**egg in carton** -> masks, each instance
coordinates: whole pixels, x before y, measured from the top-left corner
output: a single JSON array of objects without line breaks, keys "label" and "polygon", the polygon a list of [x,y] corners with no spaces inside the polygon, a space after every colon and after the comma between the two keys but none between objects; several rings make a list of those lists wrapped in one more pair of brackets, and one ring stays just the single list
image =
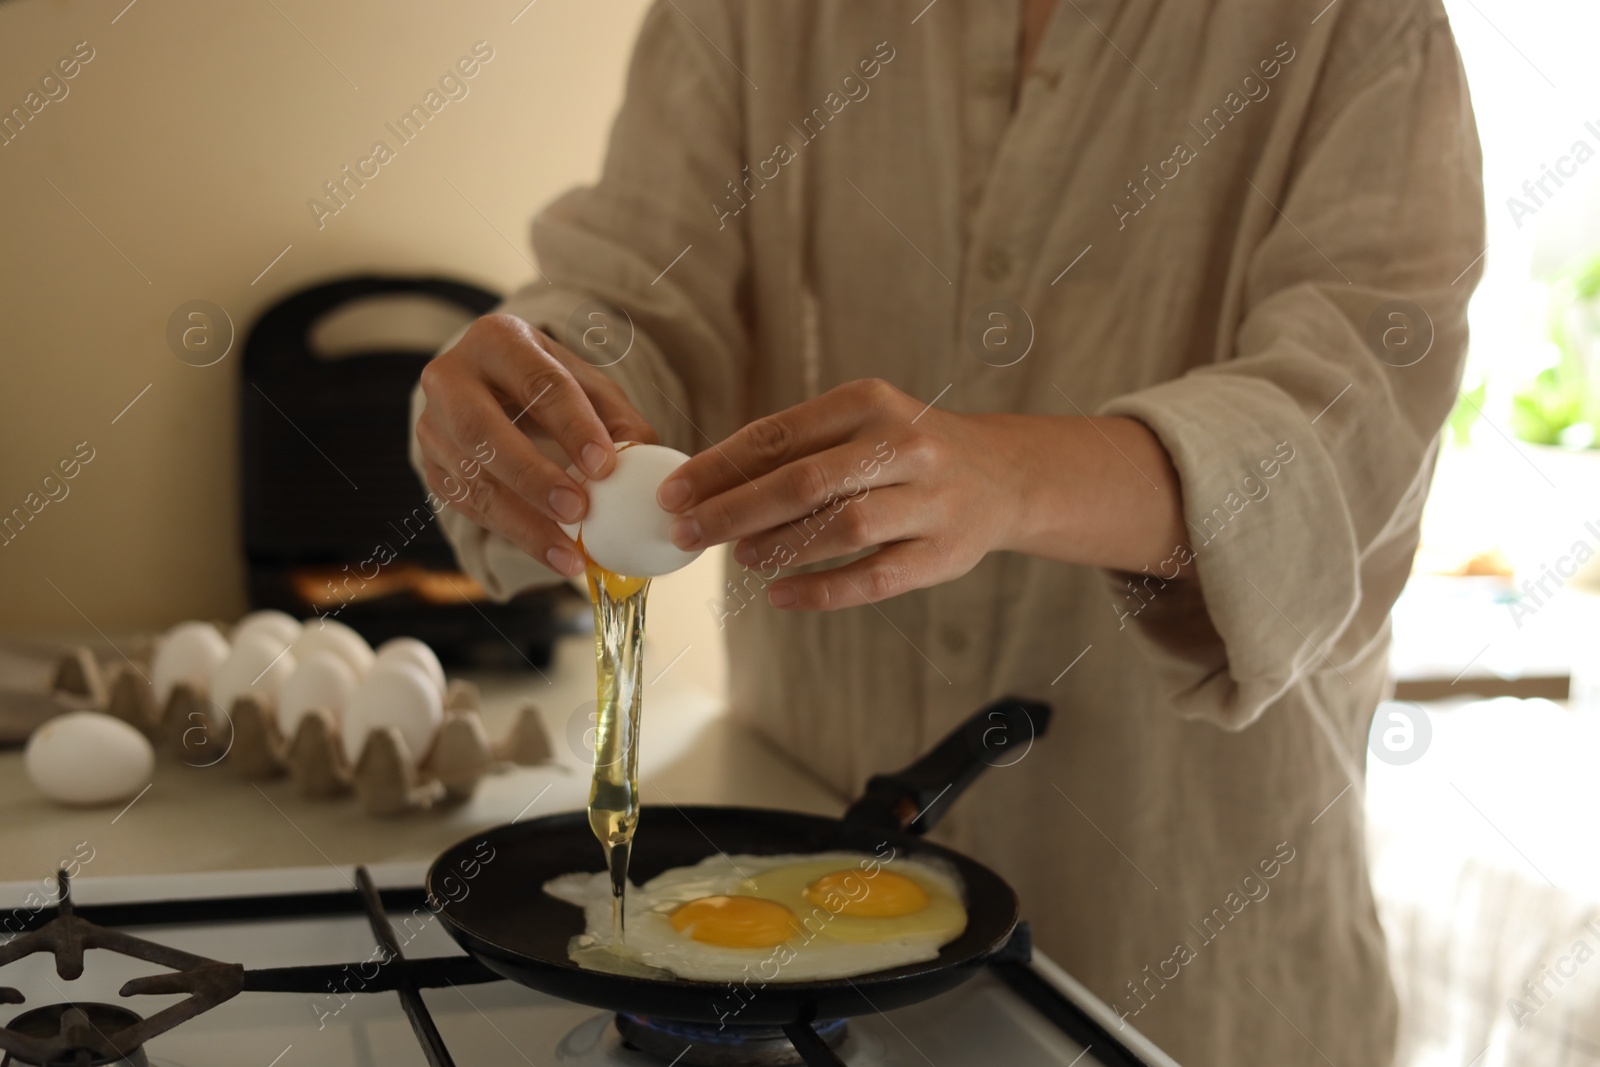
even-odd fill
[{"label": "egg in carton", "polygon": [[505,737],[492,743],[482,721],[476,687],[460,679],[447,684],[437,660],[425,643],[406,638],[387,642],[375,654],[355,632],[331,620],[303,626],[279,612],[260,612],[241,621],[230,645],[213,623],[186,623],[172,629],[157,650],[148,676],[129,663],[113,676],[107,710],[139,728],[191,766],[208,767],[227,760],[239,776],[256,781],[290,775],[306,796],[332,798],[355,792],[367,813],[389,815],[469,799],[484,775],[498,764],[538,765],[551,759],[550,743],[537,707],[524,704]]}]

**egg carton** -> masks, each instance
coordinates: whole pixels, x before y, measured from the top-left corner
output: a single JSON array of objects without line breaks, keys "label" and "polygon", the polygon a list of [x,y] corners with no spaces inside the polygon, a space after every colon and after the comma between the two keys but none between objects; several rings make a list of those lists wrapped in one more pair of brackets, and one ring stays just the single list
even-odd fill
[{"label": "egg carton", "polygon": [[306,797],[333,799],[354,794],[367,815],[388,816],[455,805],[470,798],[486,775],[513,765],[536,766],[552,761],[551,742],[536,704],[524,703],[504,737],[491,741],[481,716],[478,687],[462,679],[450,682],[444,701],[444,719],[420,760],[396,728],[373,728],[353,764],[345,753],[337,720],[328,710],[312,709],[301,718],[291,738],[282,735],[275,710],[263,696],[249,691],[237,698],[219,723],[207,698],[187,683],[176,684],[164,705],[158,708],[152,684],[131,662],[114,666],[107,680],[94,657],[81,649],[63,658],[57,674],[58,689],[102,696],[104,711],[138,728],[158,746],[193,767],[211,767],[226,762],[241,779],[258,781],[290,776]]}]

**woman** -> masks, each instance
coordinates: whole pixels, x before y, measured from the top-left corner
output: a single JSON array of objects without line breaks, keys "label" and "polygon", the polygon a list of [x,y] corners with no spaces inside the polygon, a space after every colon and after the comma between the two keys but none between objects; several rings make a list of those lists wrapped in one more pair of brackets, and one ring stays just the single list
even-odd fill
[{"label": "woman", "polygon": [[1040,946],[1184,1065],[1390,1062],[1397,1014],[1363,854],[1362,772],[1368,722],[1385,692],[1389,610],[1408,574],[1440,425],[1454,400],[1483,234],[1479,155],[1463,73],[1439,1],[1139,0],[748,3],[670,0],[647,15],[601,180],[550,205],[533,224],[541,277],[475,326],[424,373],[413,457],[433,489],[484,441],[496,454],[447,525],[465,565],[499,596],[582,569],[556,522],[581,516],[585,501],[565,462],[605,475],[615,439],[656,440],[699,454],[660,493],[681,546],[735,544],[726,601],[712,606],[729,639],[732,708],[845,793],[908,759],[983,702],[1007,692],[1047,699],[1059,709],[1051,737],[986,777],[942,822],[945,838],[997,867],[1020,889]]}]

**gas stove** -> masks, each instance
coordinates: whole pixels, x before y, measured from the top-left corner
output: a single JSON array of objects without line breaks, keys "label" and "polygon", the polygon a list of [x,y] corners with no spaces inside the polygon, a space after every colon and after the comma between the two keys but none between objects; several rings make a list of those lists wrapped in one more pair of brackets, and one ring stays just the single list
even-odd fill
[{"label": "gas stove", "polygon": [[344,1065],[494,1065],[672,1067],[839,1063],[854,1067],[953,1067],[1000,1062],[1017,1067],[1177,1067],[1045,958],[999,962],[950,993],[910,1007],[807,1026],[723,1031],[601,1011],[510,983],[458,950],[428,905],[419,864],[70,880],[64,871],[40,884],[0,884],[0,924],[9,937],[0,947],[0,1003],[20,1006],[0,1031],[5,1064],[156,1067]]}]

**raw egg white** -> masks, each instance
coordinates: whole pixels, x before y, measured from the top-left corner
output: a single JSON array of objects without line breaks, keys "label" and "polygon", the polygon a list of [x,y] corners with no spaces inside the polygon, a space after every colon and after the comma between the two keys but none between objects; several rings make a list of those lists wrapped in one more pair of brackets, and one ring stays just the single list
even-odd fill
[{"label": "raw egg white", "polygon": [[163,635],[152,658],[151,679],[158,708],[165,706],[175,685],[181,682],[189,684],[202,696],[210,692],[213,675],[228,656],[231,647],[217,628],[209,622],[189,621],[176,625]]},{"label": "raw egg white", "polygon": [[264,634],[279,642],[284,646],[289,646],[299,637],[302,627],[301,623],[286,613],[274,610],[262,610],[245,615],[234,628],[232,635],[235,642],[248,635],[258,633]]},{"label": "raw egg white", "polygon": [[375,659],[374,651],[362,636],[345,624],[326,618],[317,618],[304,624],[301,633],[293,642],[291,649],[296,659],[303,659],[318,651],[330,651],[344,659],[358,678],[363,678],[372,667]]},{"label": "raw egg white", "polygon": [[274,707],[283,686],[293,672],[297,662],[294,653],[279,641],[265,633],[255,633],[235,642],[227,658],[218,668],[212,680],[211,701],[219,713],[227,715],[236,699],[248,691],[261,696],[269,707]]},{"label": "raw egg white", "polygon": [[584,909],[586,930],[568,946],[572,960],[590,969],[649,974],[649,967],[683,979],[707,981],[754,979],[771,983],[850,977],[937,958],[940,947],[959,936],[967,926],[961,886],[955,873],[929,861],[840,852],[812,855],[710,857],[694,866],[671,869],[626,893],[624,940],[619,944],[613,936],[611,887],[606,872],[566,874],[545,884],[545,892]]},{"label": "raw egg white", "polygon": [[28,776],[42,793],[59,803],[86,806],[112,803],[133,798],[151,779],[155,756],[150,742],[132,725],[104,713],[82,711],[64,714],[48,720],[34,731],[25,747],[24,764]]},{"label": "raw egg white", "polygon": [[433,679],[441,693],[445,692],[447,684],[445,673],[436,654],[425,642],[412,637],[397,637],[384,642],[376,651],[375,666],[390,663],[408,663],[422,670]]},{"label": "raw egg white", "polygon": [[305,714],[312,709],[321,709],[330,713],[339,724],[358,687],[358,680],[354,672],[342,658],[330,651],[315,651],[298,664],[283,686],[277,704],[278,726],[283,737],[292,738]]},{"label": "raw egg white", "polygon": [[388,663],[374,668],[360,683],[344,715],[343,737],[346,753],[352,763],[358,762],[368,734],[375,728],[392,727],[400,731],[412,760],[419,763],[426,757],[443,718],[442,696],[433,679],[416,666],[406,663]]},{"label": "raw egg white", "polygon": [[562,530],[580,544],[595,564],[617,575],[644,578],[661,576],[684,567],[699,556],[700,552],[683,552],[673,544],[668,533],[674,516],[656,503],[656,491],[671,472],[690,458],[686,454],[662,446],[623,442],[618,445],[615,470],[604,479],[584,482],[590,505],[585,516],[578,524],[562,524]]}]

